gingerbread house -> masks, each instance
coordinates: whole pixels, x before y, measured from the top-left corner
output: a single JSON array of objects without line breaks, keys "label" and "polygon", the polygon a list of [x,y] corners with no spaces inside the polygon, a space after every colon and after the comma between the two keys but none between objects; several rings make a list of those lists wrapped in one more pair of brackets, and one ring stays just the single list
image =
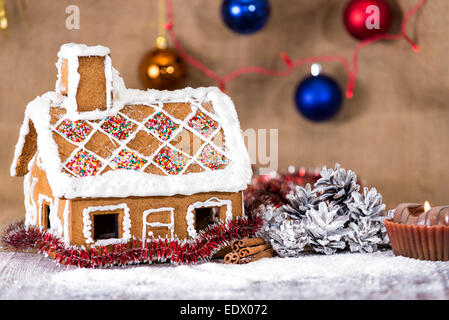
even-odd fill
[{"label": "gingerbread house", "polygon": [[164,237],[185,239],[194,238],[209,225],[221,221],[229,221],[244,214],[242,192],[250,182],[252,174],[249,157],[242,135],[236,111],[231,99],[215,87],[169,91],[127,89],[117,71],[112,66],[108,47],[67,44],[62,46],[58,54],[56,90],[38,97],[27,105],[11,169],[11,176],[24,176],[24,188],[27,225],[37,225],[61,236],[67,244],[81,246],[105,245],[127,241],[133,237],[144,240],[156,237]]}]

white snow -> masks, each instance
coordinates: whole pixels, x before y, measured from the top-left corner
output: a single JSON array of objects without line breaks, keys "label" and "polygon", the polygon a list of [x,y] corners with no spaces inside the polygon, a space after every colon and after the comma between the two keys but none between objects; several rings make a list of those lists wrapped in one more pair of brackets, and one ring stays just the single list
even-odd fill
[{"label": "white snow", "polygon": [[[60,272],[43,273],[31,281],[18,281],[5,289],[0,273],[0,299],[6,299],[153,299],[345,299],[449,299],[449,262],[439,262],[422,261],[401,257],[395,257],[391,251],[371,254],[360,254],[346,253],[329,256],[319,255],[311,255],[298,258],[269,258],[245,265],[228,265],[218,262],[211,262],[197,265],[179,266],[164,264],[144,265],[110,269],[85,269],[60,267]],[[47,261],[53,268],[55,262]]]}]

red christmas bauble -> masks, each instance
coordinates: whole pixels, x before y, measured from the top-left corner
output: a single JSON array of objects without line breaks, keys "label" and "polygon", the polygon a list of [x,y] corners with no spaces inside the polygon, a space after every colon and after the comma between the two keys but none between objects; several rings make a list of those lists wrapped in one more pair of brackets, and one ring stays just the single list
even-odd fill
[{"label": "red christmas bauble", "polygon": [[347,5],[344,11],[344,24],[348,32],[356,39],[363,40],[378,35],[387,33],[391,25],[392,19],[392,11],[388,3],[383,0],[351,0]]}]

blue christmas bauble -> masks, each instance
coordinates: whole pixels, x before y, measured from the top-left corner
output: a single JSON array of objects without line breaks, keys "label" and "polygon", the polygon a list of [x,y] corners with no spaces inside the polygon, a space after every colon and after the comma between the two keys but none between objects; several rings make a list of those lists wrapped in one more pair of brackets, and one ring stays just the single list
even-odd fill
[{"label": "blue christmas bauble", "polygon": [[248,34],[253,33],[261,29],[267,23],[270,13],[270,5],[268,0],[224,0],[222,4],[221,12],[224,21],[229,28],[234,31],[241,34]]},{"label": "blue christmas bauble", "polygon": [[341,88],[335,80],[328,76],[320,74],[320,75],[308,77],[301,81],[301,82],[297,88],[295,95],[295,100],[297,108],[302,115],[306,118],[313,121],[325,121],[334,117],[340,109],[342,104],[342,95]]}]

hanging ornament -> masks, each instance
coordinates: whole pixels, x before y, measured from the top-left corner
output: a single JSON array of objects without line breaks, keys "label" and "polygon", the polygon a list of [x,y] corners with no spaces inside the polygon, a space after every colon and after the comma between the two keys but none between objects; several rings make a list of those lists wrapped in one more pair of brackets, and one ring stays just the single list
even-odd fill
[{"label": "hanging ornament", "polygon": [[328,76],[320,74],[321,66],[317,64],[312,64],[311,71],[312,75],[302,80],[297,89],[295,95],[296,106],[297,106],[299,112],[306,118],[313,121],[324,121],[332,118],[339,112],[342,102],[342,94],[341,89],[337,82]]},{"label": "hanging ornament", "polygon": [[347,5],[344,11],[344,24],[348,32],[355,38],[360,40],[364,40],[371,37],[387,33],[392,23],[392,12],[391,8],[385,0],[351,0]]},{"label": "hanging ornament", "polygon": [[0,0],[0,31],[4,32],[5,35],[8,36],[7,27],[8,29],[8,20],[6,14],[6,9],[5,2],[4,0]]},{"label": "hanging ornament", "polygon": [[143,57],[140,67],[140,76],[143,83],[147,88],[162,90],[171,90],[179,88],[183,86],[185,82],[187,73],[187,67],[185,63],[174,49],[167,48],[167,40],[162,37],[158,37],[156,43],[156,47]]},{"label": "hanging ornament", "polygon": [[158,5],[158,31],[159,35],[156,39],[156,48],[147,53],[143,58],[140,65],[140,79],[147,88],[162,90],[170,90],[177,89],[183,86],[185,82],[187,74],[187,65],[176,50],[169,48],[166,36],[165,37],[166,30],[170,28],[170,24],[165,21],[166,13],[165,0],[159,0]]},{"label": "hanging ornament", "polygon": [[270,13],[270,5],[268,0],[224,0],[222,4],[221,12],[224,21],[228,27],[236,33],[245,34],[251,34],[261,29],[267,23]]}]

